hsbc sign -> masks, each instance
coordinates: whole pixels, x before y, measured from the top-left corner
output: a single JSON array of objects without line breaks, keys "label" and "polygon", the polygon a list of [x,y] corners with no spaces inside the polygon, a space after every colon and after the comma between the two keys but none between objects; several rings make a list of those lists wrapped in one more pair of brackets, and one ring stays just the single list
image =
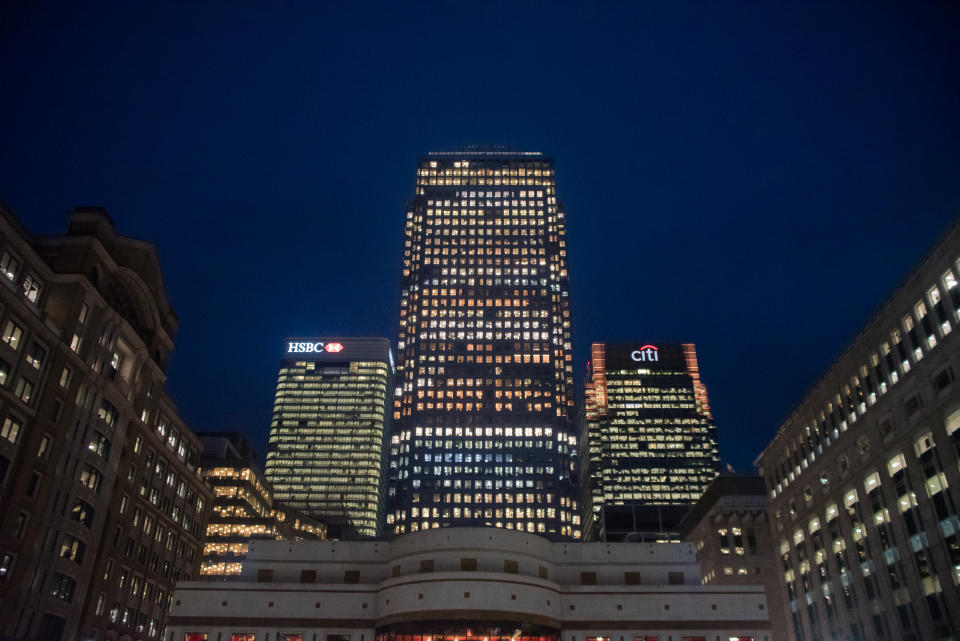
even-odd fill
[{"label": "hsbc sign", "polygon": [[332,353],[338,353],[344,349],[343,345],[338,342],[328,342],[319,341],[315,342],[287,342],[287,353],[319,353],[323,352]]}]

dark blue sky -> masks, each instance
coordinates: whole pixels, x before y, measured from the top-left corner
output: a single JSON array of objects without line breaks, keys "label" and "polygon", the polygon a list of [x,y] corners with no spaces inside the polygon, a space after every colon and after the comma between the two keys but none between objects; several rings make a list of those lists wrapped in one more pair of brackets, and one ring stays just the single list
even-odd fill
[{"label": "dark blue sky", "polygon": [[960,6],[954,3],[769,1],[723,3],[407,3],[381,5],[262,2],[6,3],[0,10],[0,195],[36,233],[60,233],[74,204],[107,206],[122,233],[156,242],[181,329],[169,374],[171,392],[194,429],[240,429],[264,450],[283,336],[335,334],[395,336],[403,205],[412,194],[416,157],[426,151],[473,143],[506,143],[556,158],[559,196],[567,208],[577,379],[591,340],[618,339],[695,341],[717,421],[724,460],[746,469],[792,407],[960,211]]}]

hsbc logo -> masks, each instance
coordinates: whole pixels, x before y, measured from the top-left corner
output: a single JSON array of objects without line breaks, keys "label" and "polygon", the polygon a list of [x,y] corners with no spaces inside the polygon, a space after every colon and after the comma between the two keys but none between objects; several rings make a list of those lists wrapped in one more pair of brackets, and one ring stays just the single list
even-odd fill
[{"label": "hsbc logo", "polygon": [[340,342],[325,342],[319,341],[317,342],[288,342],[288,346],[287,353],[318,353],[322,352],[333,353],[338,353],[345,348]]},{"label": "hsbc logo", "polygon": [[631,352],[631,357],[633,361],[640,362],[658,362],[659,358],[659,351],[657,347],[649,344]]}]

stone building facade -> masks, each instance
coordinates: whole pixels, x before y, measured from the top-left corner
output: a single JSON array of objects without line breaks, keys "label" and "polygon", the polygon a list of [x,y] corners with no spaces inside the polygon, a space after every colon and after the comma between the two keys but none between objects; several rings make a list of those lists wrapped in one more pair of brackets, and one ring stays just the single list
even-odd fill
[{"label": "stone building facade", "polygon": [[196,575],[205,524],[212,495],[195,472],[201,443],[182,421],[165,391],[166,371],[178,321],[167,299],[155,249],[152,244],[118,235],[108,214],[100,208],[73,209],[66,235],[51,237],[32,236],[6,207],[0,208],[0,512],[0,638],[48,640],[161,639],[173,584]]},{"label": "stone building facade", "polygon": [[552,542],[540,536],[497,528],[449,527],[402,535],[389,541],[252,542],[240,581],[217,583],[187,580],[177,585],[167,641],[637,641],[741,641],[771,641],[766,598],[760,586],[702,586],[693,546],[685,543],[606,543]]},{"label": "stone building facade", "polygon": [[789,612],[780,581],[779,560],[775,553],[775,545],[770,533],[771,525],[764,480],[758,476],[743,476],[721,475],[715,479],[679,525],[680,534],[684,541],[695,546],[697,560],[701,566],[701,583],[706,586],[729,585],[762,586],[767,598],[772,638],[776,641],[789,641],[792,637]]},{"label": "stone building facade", "polygon": [[797,640],[960,639],[960,521],[956,507],[960,499],[960,362],[960,225],[954,225],[874,316],[785,421],[757,461],[766,482],[781,576]]}]

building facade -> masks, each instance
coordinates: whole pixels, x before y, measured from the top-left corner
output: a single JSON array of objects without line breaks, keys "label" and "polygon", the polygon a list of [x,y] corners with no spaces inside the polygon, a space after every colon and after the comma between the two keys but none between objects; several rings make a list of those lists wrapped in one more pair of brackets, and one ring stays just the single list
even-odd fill
[{"label": "building facade", "polygon": [[266,465],[266,477],[274,489],[274,499],[279,503],[325,523],[332,538],[370,537],[379,535],[383,524],[386,487],[387,456],[386,445],[390,423],[393,382],[393,362],[389,340],[382,338],[330,338],[287,339],[283,347],[283,360],[278,376]]},{"label": "building facade", "polygon": [[256,454],[246,438],[241,433],[197,433],[204,446],[199,464],[200,475],[212,489],[214,495],[210,519],[205,532],[203,553],[199,575],[210,578],[231,578],[239,575],[248,550],[249,541],[255,539],[278,540],[323,540],[326,534],[326,526],[322,523],[293,510],[274,505],[272,489],[256,463]]},{"label": "building facade", "polygon": [[161,639],[175,581],[195,576],[200,559],[201,539],[212,495],[195,472],[201,444],[180,418],[165,391],[166,369],[178,321],[167,299],[155,249],[151,244],[118,235],[107,213],[98,207],[73,209],[65,236],[33,237],[5,207],[0,209],[0,472],[0,637],[27,640]]},{"label": "building facade", "polygon": [[716,641],[772,641],[763,591],[756,586],[702,586],[692,545],[681,543],[666,544],[551,542],[542,537],[514,531],[464,527],[437,529],[400,536],[388,541],[342,542],[253,542],[240,582],[215,584],[193,581],[177,585],[168,641],[468,641]]},{"label": "building facade", "polygon": [[694,546],[701,569],[701,583],[706,586],[737,585],[762,586],[767,599],[772,638],[778,641],[789,641],[792,637],[788,605],[783,597],[780,576],[781,570],[776,552],[776,542],[771,538],[770,529],[769,503],[763,479],[758,476],[720,475],[712,482],[698,502],[691,508],[678,527],[681,539]]},{"label": "building facade", "polygon": [[957,327],[960,318],[960,226],[955,225],[906,279],[796,407],[758,459],[770,498],[776,544],[782,566],[780,575],[791,610],[794,633],[800,641],[831,638],[866,639],[960,639],[960,522],[956,510],[960,488],[960,350]]},{"label": "building facade", "polygon": [[695,346],[688,343],[660,343],[656,345],[639,342],[614,344],[596,343],[592,345],[579,427],[581,489],[585,535],[602,540],[619,540],[629,536],[664,538],[675,536],[679,521],[719,472],[719,457],[716,431],[704,384],[701,380]]},{"label": "building facade", "polygon": [[539,533],[557,538],[578,538],[580,531],[576,494],[576,446],[572,428],[573,394],[565,214],[557,200],[554,163],[537,152],[466,150],[428,154],[418,164],[415,196],[407,208],[403,254],[395,428],[391,442],[391,508],[387,518],[388,528],[397,534],[452,525],[484,525]]}]

